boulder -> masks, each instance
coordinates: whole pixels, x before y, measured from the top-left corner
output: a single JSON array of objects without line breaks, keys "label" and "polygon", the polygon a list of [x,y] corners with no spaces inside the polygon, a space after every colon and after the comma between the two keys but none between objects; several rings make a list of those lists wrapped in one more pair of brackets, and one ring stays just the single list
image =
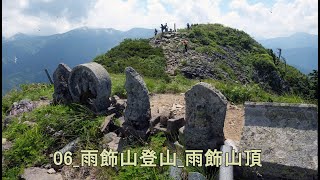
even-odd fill
[{"label": "boulder", "polygon": [[114,118],[115,114],[113,114],[108,116],[107,116],[102,124],[101,123],[100,130],[101,132],[106,133],[110,132],[110,125],[113,123],[112,120]]},{"label": "boulder", "polygon": [[184,145],[185,144],[184,137],[184,132],[185,126],[181,126],[183,127],[179,128],[179,133],[178,137],[179,139],[179,143]]},{"label": "boulder", "polygon": [[158,114],[156,115],[154,115],[150,120],[150,128],[152,128],[156,126],[156,123],[157,125],[160,121],[160,115]]},{"label": "boulder", "polygon": [[65,146],[61,149],[59,151],[63,154],[69,151],[72,152],[74,152],[78,143],[80,140],[80,138],[76,138],[76,139],[72,141]]},{"label": "boulder", "polygon": [[109,133],[104,135],[104,136],[102,140],[102,144],[103,148],[109,148],[113,150],[114,151],[119,151],[121,150],[121,146],[119,145],[120,143],[121,137],[118,137],[116,133],[112,132]]},{"label": "boulder", "polygon": [[182,180],[183,162],[179,159],[177,159],[176,162],[176,166],[170,166],[169,169],[169,174],[170,178],[174,179],[175,180]]},{"label": "boulder", "polygon": [[189,172],[188,175],[188,180],[206,180],[206,177],[201,174],[202,173],[196,172]]},{"label": "boulder", "polygon": [[180,150],[183,151],[184,150],[184,146],[182,145],[177,141],[175,141],[174,144],[175,148]]},{"label": "boulder", "polygon": [[9,115],[10,116],[20,115],[21,114],[25,112],[29,112],[33,110],[33,109],[37,107],[36,103],[35,103],[32,101],[28,99],[24,99],[18,102],[14,102],[10,110]]},{"label": "boulder", "polygon": [[6,138],[2,138],[2,151],[9,150],[12,146],[13,145],[12,142],[8,141],[7,140]]},{"label": "boulder", "polygon": [[52,168],[51,168],[46,172],[50,174],[55,174],[57,172]]},{"label": "boulder", "polygon": [[13,116],[6,116],[4,119],[2,125],[3,123],[3,129],[5,129],[12,120]]},{"label": "boulder", "polygon": [[59,173],[53,173],[55,174],[48,173],[48,170],[43,168],[34,167],[30,167],[30,168],[25,169],[23,174],[21,175],[21,179],[22,178],[26,180],[35,180],[33,179],[42,180],[63,180],[63,178],[61,174]]},{"label": "boulder", "polygon": [[110,100],[111,105],[115,105],[120,99],[117,95],[115,95],[111,97]]},{"label": "boulder", "polygon": [[185,121],[183,117],[179,117],[181,118],[170,119],[168,120],[167,125],[167,131],[170,133],[178,133],[178,131],[181,127],[185,125]]}]

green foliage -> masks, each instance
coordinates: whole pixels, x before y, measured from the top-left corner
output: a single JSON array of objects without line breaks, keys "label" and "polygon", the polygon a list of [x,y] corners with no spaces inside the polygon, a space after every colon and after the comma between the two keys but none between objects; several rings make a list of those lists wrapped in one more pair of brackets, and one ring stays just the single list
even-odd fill
[{"label": "green foliage", "polygon": [[[17,177],[18,173],[25,167],[37,165],[42,165],[50,161],[49,154],[53,153],[77,137],[79,137],[84,150],[87,149],[97,148],[96,140],[102,136],[99,126],[103,120],[103,117],[97,117],[88,109],[80,105],[73,104],[69,106],[57,105],[46,106],[36,109],[29,113],[24,114],[18,118],[13,118],[13,120],[3,132],[3,136],[9,140],[14,142],[12,148],[5,152],[4,177]],[[56,132],[61,130],[65,134],[60,138],[54,138],[50,133],[49,129],[52,129]],[[22,123],[26,121],[35,122],[34,126],[30,127]]]},{"label": "green foliage", "polygon": [[230,101],[237,104],[242,104],[246,101],[259,102],[276,102],[297,103],[314,103],[311,101],[309,101],[302,98],[296,95],[288,93],[289,94],[278,95],[267,92],[261,88],[258,84],[250,84],[244,85],[226,82],[209,79],[204,80],[204,82],[206,82],[210,84],[216,88],[224,94],[228,101]]},{"label": "green foliage", "polygon": [[309,77],[304,74],[303,74],[295,68],[289,65],[287,65],[286,72],[284,78],[288,83],[291,88],[293,93],[305,98],[308,99],[312,98],[312,91],[310,86]]},{"label": "green foliage", "polygon": [[42,132],[39,128],[40,127],[35,126],[34,128],[30,129],[27,130],[23,132],[23,136],[16,136],[15,139],[13,146],[9,151],[5,152],[6,161],[10,162],[9,163],[9,168],[14,167],[18,164],[22,164],[31,165],[39,163],[45,163],[46,161],[46,157],[44,153],[44,149],[45,151],[54,139],[50,138]]},{"label": "green foliage", "polygon": [[[152,150],[156,152],[155,156],[158,158],[153,163],[158,165],[155,167],[145,167],[141,168],[142,161],[138,158],[137,161],[138,162],[137,166],[123,166],[119,168],[118,175],[113,178],[121,180],[124,179],[137,179],[154,180],[152,179],[164,180],[169,178],[168,173],[168,166],[159,166],[160,162],[160,153],[162,153],[166,154],[165,141],[166,143],[166,136],[162,133],[158,133],[150,138],[150,143],[149,141],[148,145],[132,147],[125,149],[124,152],[127,152],[127,150],[130,150],[130,153],[137,153],[138,157],[140,156],[143,150]],[[124,154],[124,159],[126,159],[128,154],[124,153]]]},{"label": "green foliage", "polygon": [[[196,44],[195,49],[197,52],[204,53],[211,55],[215,53],[223,54],[229,57],[229,55],[226,51],[227,49],[235,51],[240,60],[240,64],[241,68],[246,69],[248,79],[252,79],[252,75],[255,71],[259,73],[259,76],[263,76],[266,84],[263,88],[267,90],[273,90],[275,91],[282,87],[273,87],[278,86],[273,79],[274,76],[268,76],[271,74],[278,74],[291,89],[288,93],[293,94],[308,100],[314,99],[314,93],[317,89],[312,90],[310,81],[308,77],[289,65],[285,66],[274,53],[272,49],[265,49],[257,42],[247,34],[242,31],[224,26],[220,24],[200,24],[196,26],[193,26],[191,30],[183,31],[191,41]],[[228,73],[231,79],[237,78],[232,74],[232,70],[229,69],[223,61],[222,65],[218,65],[220,69]],[[225,78],[220,75],[222,80]],[[218,78],[219,74],[217,74]]]},{"label": "green foliage", "polygon": [[[246,101],[261,102],[266,102],[271,101],[277,102],[300,103],[306,103],[304,102],[315,103],[312,101],[306,100],[296,95],[288,93],[289,94],[278,95],[268,92],[262,89],[259,85],[255,84],[251,84],[243,85],[230,82],[210,79],[205,79],[201,80],[208,83],[214,86],[224,94],[228,100],[234,103],[240,104]],[[144,80],[150,93],[184,93],[188,90],[194,85],[200,81],[196,80],[192,80],[187,78],[180,74],[176,76],[171,78],[170,82],[168,83],[160,79],[155,79],[146,77]],[[120,86],[124,89],[125,76],[122,74],[111,74],[111,79],[115,79],[118,81],[111,81],[115,83],[119,88]]]},{"label": "green foliage", "polygon": [[43,84],[36,83],[32,84],[24,85],[19,86],[21,87],[21,90],[18,90],[14,89],[8,92],[2,99],[2,113],[6,113],[13,103],[14,102],[24,99],[37,100],[39,100],[40,97],[43,96],[50,98],[52,97],[53,91],[53,86],[48,84]]},{"label": "green foliage", "polygon": [[309,76],[310,86],[310,92],[311,90],[310,94],[314,97],[312,98],[318,99],[319,92],[318,89],[319,91],[318,80],[318,70],[312,70],[314,71],[307,76]]},{"label": "green foliage", "polygon": [[135,57],[146,58],[150,56],[151,55],[162,57],[163,55],[162,49],[160,48],[154,48],[149,45],[149,40],[147,39],[139,39],[135,40],[131,39],[125,39],[124,41],[120,43],[120,45],[113,48],[104,55],[110,58],[120,58],[127,59],[125,58]]},{"label": "green foliage", "polygon": [[193,80],[190,80],[179,74],[176,76],[171,78],[170,83],[167,83],[164,81],[153,79],[147,79],[149,78],[144,79],[149,90],[150,91],[154,93],[179,93],[186,92],[189,88],[197,82]]},{"label": "green foliage", "polygon": [[269,73],[276,70],[276,68],[273,62],[272,61],[272,57],[270,55],[266,54],[258,54],[252,57],[254,58],[253,64],[256,69],[264,74]]},{"label": "green foliage", "polygon": [[[245,32],[218,24],[200,24],[189,30],[183,29],[178,30],[188,37],[192,46],[197,52],[212,55],[220,54],[227,58],[228,62],[231,55],[228,51],[233,51],[235,56],[240,59],[231,63],[236,64],[238,72],[243,72],[249,80],[253,80],[253,74],[257,72],[264,81],[261,86],[267,91],[274,91],[278,93],[279,86],[273,78],[277,75],[285,80],[289,87],[290,86],[292,91],[287,92],[288,94],[310,100],[313,96],[315,90],[310,90],[311,86],[308,77],[292,67],[287,65],[287,69],[278,59],[271,49],[265,49]],[[145,81],[150,91],[157,93],[177,93],[186,91],[190,84],[195,84],[192,80],[187,85],[178,83],[177,79],[181,80],[181,77],[171,78],[165,73],[165,68],[166,64],[163,53],[161,48],[154,48],[149,45],[149,40],[131,40],[129,39],[124,41],[118,46],[112,49],[106,54],[98,56],[94,61],[104,65],[110,73],[123,73],[124,67],[131,66],[144,76]],[[238,81],[238,78],[229,64],[218,59],[216,65],[215,74],[217,79],[226,81],[228,83]],[[250,98],[245,91],[235,92],[239,89],[234,89],[232,94],[233,85],[228,91],[230,98],[237,102],[243,102],[244,99],[252,99],[255,95]],[[123,97],[127,96],[123,85],[123,81],[118,81],[121,83],[115,83],[113,87],[113,93]],[[225,79],[225,77],[221,72],[223,71],[229,74],[230,79]],[[188,65],[186,61],[182,60],[180,65],[185,66]],[[268,102],[273,98],[266,98]],[[177,75],[180,72],[176,71]]]},{"label": "green foliage", "polygon": [[112,83],[112,89],[111,91],[112,95],[116,95],[120,97],[121,98],[126,98],[126,91],[124,86],[125,84],[125,75],[123,74],[110,74]]},{"label": "green foliage", "polygon": [[140,39],[136,40],[126,39],[117,46],[113,48],[105,54],[95,57],[94,61],[103,65],[109,72],[116,73],[123,73],[125,68],[129,66],[133,67],[133,68],[144,76],[149,77],[165,79],[168,82],[169,78],[165,71],[166,64],[162,49],[160,48],[154,48],[150,46],[148,40],[144,39]]},{"label": "green foliage", "polygon": [[220,68],[225,72],[228,73],[228,74],[232,80],[237,80],[237,78],[234,72],[231,67],[230,68],[227,64],[223,63],[219,63],[218,66]]},{"label": "green foliage", "polygon": [[214,41],[217,45],[226,47],[227,46],[234,48],[240,51],[247,50],[252,52],[265,53],[266,53],[266,50],[258,43],[249,36],[249,35],[242,31],[224,26],[220,24],[200,24],[196,26],[195,26],[189,31],[188,36],[191,40],[193,42],[198,42],[203,45],[211,45]]},{"label": "green foliage", "polygon": [[195,48],[196,51],[201,53],[205,53],[209,55],[213,55],[213,53],[227,54],[226,53],[222,48],[221,48],[213,42],[214,43],[212,43],[208,46],[200,46]]}]

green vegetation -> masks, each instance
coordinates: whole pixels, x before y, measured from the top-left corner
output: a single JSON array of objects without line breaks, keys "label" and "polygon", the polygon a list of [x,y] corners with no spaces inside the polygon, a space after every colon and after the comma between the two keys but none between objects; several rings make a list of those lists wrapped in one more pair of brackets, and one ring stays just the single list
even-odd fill
[{"label": "green vegetation", "polygon": [[[245,101],[264,102],[277,102],[300,103],[315,103],[312,101],[306,100],[296,95],[288,94],[279,95],[265,91],[260,87],[256,84],[252,84],[242,85],[241,84],[222,81],[210,79],[206,79],[202,82],[206,82],[212,85],[223,93],[229,101],[238,104],[244,103]],[[166,81],[160,79],[144,78],[148,89],[152,93],[184,93],[194,85],[200,81],[196,80],[190,80],[179,74],[178,76],[172,77],[169,83],[165,82]],[[118,92],[125,92],[124,85],[125,79],[125,75],[121,74],[111,74],[111,79],[117,79],[117,81],[113,81],[113,87],[116,86],[118,90],[111,93],[115,94],[119,94],[123,97],[127,96]],[[114,88],[111,89],[114,90]]]},{"label": "green vegetation", "polygon": [[200,24],[196,26],[193,26],[190,31],[183,31],[188,32],[188,36],[192,42],[196,43],[201,44],[200,51],[206,51],[209,53],[213,51],[225,54],[227,53],[221,47],[231,47],[238,51],[248,51],[260,53],[266,53],[265,49],[259,44],[255,41],[247,34],[243,31],[224,26],[220,24]]},{"label": "green vegetation", "polygon": [[[166,154],[166,137],[163,133],[159,133],[154,136],[151,136],[151,137],[148,144],[144,145],[140,144],[134,145],[125,149],[124,152],[126,152],[130,149],[131,156],[131,158],[133,153],[137,153],[138,157],[142,154],[143,150],[151,150],[155,152],[155,156],[158,158],[153,162],[158,166],[154,167],[145,167],[141,168],[142,161],[139,158],[137,161],[137,166],[126,166],[120,167],[119,171],[117,176],[113,177],[115,179],[120,179],[118,180],[127,179],[155,179],[162,180],[169,179],[168,172],[168,166],[159,166],[160,162],[160,153]],[[124,153],[124,159],[126,159],[128,154]]]},{"label": "green vegetation", "polygon": [[[19,117],[13,118],[7,128],[3,132],[3,137],[14,142],[12,147],[4,153],[5,159],[5,164],[3,173],[3,177],[12,178],[16,178],[19,173],[26,167],[37,165],[45,164],[53,161],[48,155],[60,149],[69,142],[73,140],[77,137],[80,137],[81,141],[82,147],[88,149],[97,147],[96,140],[102,136],[100,132],[99,127],[103,119],[103,118],[94,116],[88,109],[79,105],[74,105],[66,106],[58,105],[54,106],[52,105],[39,108],[29,113],[25,113]],[[50,133],[50,129],[63,131],[63,136],[55,139]],[[37,123],[30,127],[26,124],[22,123],[26,121]]]},{"label": "green vegetation", "polygon": [[125,39],[120,45],[113,48],[105,54],[95,57],[94,61],[103,65],[106,69],[112,73],[123,73],[125,68],[129,66],[133,67],[136,70],[143,75],[147,77],[159,78],[168,81],[168,76],[165,72],[165,64],[166,64],[162,49],[160,48],[154,48],[149,45],[149,41],[145,39],[141,39],[137,40]]},{"label": "green vegetation", "polygon": [[313,70],[313,72],[308,75],[309,77],[311,89],[311,95],[314,97],[312,98],[318,99],[319,93],[318,88],[319,90],[318,81],[318,72],[317,70]]},{"label": "green vegetation", "polygon": [[[4,152],[5,160],[3,166],[3,179],[18,179],[18,175],[23,173],[23,169],[27,167],[44,165],[48,163],[52,163],[52,159],[49,154],[52,154],[77,137],[80,137],[80,144],[79,149],[97,149],[102,153],[102,149],[99,143],[103,135],[100,131],[99,127],[105,117],[100,116],[96,116],[88,109],[80,105],[73,104],[69,105],[51,105],[38,108],[31,112],[23,114],[17,117],[13,117],[8,125],[1,134],[9,141],[13,142],[13,146],[8,150]],[[143,179],[168,179],[168,167],[162,167],[158,166],[153,168],[144,168],[129,166],[124,166],[119,169],[118,174],[110,167],[99,167],[99,172],[98,176],[102,179],[109,177],[112,179],[125,179],[129,178],[134,179],[138,176]],[[139,154],[144,150],[148,149],[153,150],[157,153],[156,155],[158,158],[160,152],[165,152],[165,144],[166,138],[162,132],[150,138],[148,145],[145,142],[133,145],[126,149]],[[17,101],[27,98],[31,98],[36,101],[41,96],[29,96],[35,93],[41,88],[46,87],[42,84],[24,85],[22,91],[11,91],[2,100]],[[62,130],[63,134],[61,137],[55,138],[50,129],[56,132]],[[79,161],[80,155],[77,151],[73,156],[73,161]],[[44,90],[42,95],[52,93],[52,89],[49,87]],[[18,98],[12,98],[12,94],[21,92]],[[23,122],[27,121],[36,123],[31,126]],[[159,158],[154,162],[159,165]],[[27,89],[30,94],[22,92]],[[141,160],[138,160],[140,165]]]},{"label": "green vegetation", "polygon": [[[48,155],[56,151],[77,137],[81,137],[81,149],[101,149],[97,143],[102,137],[99,127],[104,118],[94,116],[92,112],[83,106],[73,104],[69,106],[59,105],[44,106],[29,113],[25,113],[19,117],[12,118],[11,122],[3,132],[3,137],[14,142],[13,147],[4,153],[5,159],[5,165],[3,171],[3,176],[13,180],[17,175],[22,173],[23,168],[36,165],[42,165],[52,161]],[[210,83],[222,92],[226,96],[228,100],[237,103],[242,103],[245,101],[264,101],[283,102],[300,103],[307,102],[298,96],[286,95],[280,96],[268,93],[263,90],[256,84],[250,85],[233,84],[215,80],[208,79],[203,82]],[[152,93],[176,93],[185,92],[199,81],[191,80],[179,75],[171,78],[170,84],[160,79],[145,78],[147,86]],[[161,179],[167,179],[167,171],[166,167],[145,168],[133,167],[122,167],[117,176],[112,170],[101,169],[101,176],[107,172],[109,176],[117,179],[133,177],[137,174],[139,174],[146,179],[157,177]],[[25,98],[30,98],[34,100],[45,94],[50,97],[52,92],[52,87],[41,84],[32,84],[28,85],[24,85],[24,90],[9,92],[3,99],[3,104],[8,104],[18,101]],[[146,146],[132,146],[130,150],[140,153],[144,149],[149,147],[159,153],[164,141],[163,137],[160,135],[150,141],[153,142]],[[111,74],[112,79],[116,79],[113,84],[112,93],[115,94],[125,92],[124,88],[125,76],[122,74]],[[62,130],[65,134],[60,138],[53,138],[47,127],[57,130]],[[31,127],[22,122],[27,121],[34,122],[37,124]],[[9,107],[8,105],[2,111],[3,116]],[[20,95],[15,98],[11,97],[14,92]],[[43,89],[42,93],[35,96],[41,87]],[[28,89],[28,93],[23,91]],[[77,158],[80,155],[76,154]]]},{"label": "green vegetation", "polygon": [[6,112],[12,105],[16,101],[24,99],[37,100],[42,96],[48,97],[52,97],[53,91],[53,86],[48,84],[25,84],[27,85],[22,85],[20,86],[21,90],[16,90],[16,89],[9,91],[6,95],[2,97],[2,114]]},{"label": "green vegetation", "polygon": [[[289,94],[300,97],[308,101],[316,102],[317,101],[314,94],[315,90],[313,81],[308,76],[303,74],[295,68],[289,65],[285,65],[274,53],[271,49],[266,49],[243,31],[224,26],[220,24],[201,24],[194,26],[189,30],[183,29],[179,31],[187,34],[187,37],[195,44],[197,52],[204,53],[211,55],[214,53],[218,53],[232,59],[230,55],[234,52],[240,60],[239,62],[233,60],[233,63],[239,65],[240,69],[242,69],[242,73],[246,72],[245,76],[249,79],[254,80],[253,75],[255,71],[267,84],[267,86],[262,86],[263,89],[267,91],[274,91],[270,94],[276,93],[285,97]],[[235,69],[231,68],[226,61],[218,64],[219,68],[228,74],[231,80],[235,80]],[[286,83],[290,90],[283,93],[283,87],[280,87],[275,81],[275,77],[281,77]],[[216,74],[220,77],[222,74]]]},{"label": "green vegetation", "polygon": [[[179,31],[186,34],[195,50],[201,53],[205,53],[212,55],[213,53],[225,56],[232,61],[233,66],[224,61],[219,60],[215,65],[213,70],[219,80],[206,80],[215,85],[220,83],[225,85],[223,86],[217,85],[229,100],[239,104],[245,101],[274,101],[297,102],[315,102],[314,90],[312,90],[312,83],[309,77],[303,74],[292,66],[286,65],[278,59],[272,50],[264,48],[247,34],[243,31],[227,27],[220,24],[200,24],[189,30],[181,29]],[[103,65],[108,71],[112,73],[113,93],[121,97],[125,97],[126,93],[123,87],[124,81],[123,74],[125,67],[131,66],[137,70],[143,77],[150,91],[156,93],[177,93],[186,91],[197,81],[184,78],[179,74],[175,77],[169,77],[165,72],[166,64],[162,48],[154,48],[149,45],[149,40],[145,39],[140,39],[136,40],[126,39],[120,45],[113,48],[105,54],[96,57],[94,61]],[[287,91],[283,92],[283,87],[279,86],[273,78],[280,77],[286,82],[286,86],[291,88]],[[252,82],[246,85],[242,85],[238,83],[238,73],[242,74]],[[258,75],[264,82],[260,83],[260,87],[254,85]],[[181,60],[181,66],[188,66],[187,60]],[[220,72],[222,71],[228,74],[227,78]],[[232,60],[235,55],[239,60],[238,61]],[[237,66],[237,72],[233,67]]]}]

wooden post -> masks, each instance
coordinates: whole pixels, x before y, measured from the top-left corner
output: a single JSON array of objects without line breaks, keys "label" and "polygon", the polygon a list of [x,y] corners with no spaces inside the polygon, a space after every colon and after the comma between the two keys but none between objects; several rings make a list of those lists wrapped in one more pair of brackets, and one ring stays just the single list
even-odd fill
[{"label": "wooden post", "polygon": [[46,74],[51,84],[54,84],[51,78],[47,69],[45,69]]},{"label": "wooden post", "polygon": [[176,32],[176,24],[174,22],[174,32]]}]

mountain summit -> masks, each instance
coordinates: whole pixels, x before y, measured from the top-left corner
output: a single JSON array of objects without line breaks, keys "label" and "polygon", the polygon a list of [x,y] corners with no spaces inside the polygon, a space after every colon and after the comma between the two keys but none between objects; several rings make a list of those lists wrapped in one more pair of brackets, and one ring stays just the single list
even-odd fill
[{"label": "mountain summit", "polygon": [[[106,53],[95,58],[94,61],[104,65],[107,70],[113,73],[122,73],[127,66],[131,66],[144,75],[156,78],[162,78],[166,79],[165,76],[176,76],[180,74],[189,79],[213,79],[229,83],[242,85],[255,84],[261,87],[266,91],[281,94],[291,93],[303,96],[308,96],[309,81],[308,77],[295,68],[287,64],[276,56],[272,49],[266,49],[260,44],[243,31],[224,26],[220,24],[200,24],[188,29],[181,29],[177,32],[170,32],[159,34],[154,38],[147,40],[126,40]],[[188,42],[187,51],[184,47],[184,41]]]}]

